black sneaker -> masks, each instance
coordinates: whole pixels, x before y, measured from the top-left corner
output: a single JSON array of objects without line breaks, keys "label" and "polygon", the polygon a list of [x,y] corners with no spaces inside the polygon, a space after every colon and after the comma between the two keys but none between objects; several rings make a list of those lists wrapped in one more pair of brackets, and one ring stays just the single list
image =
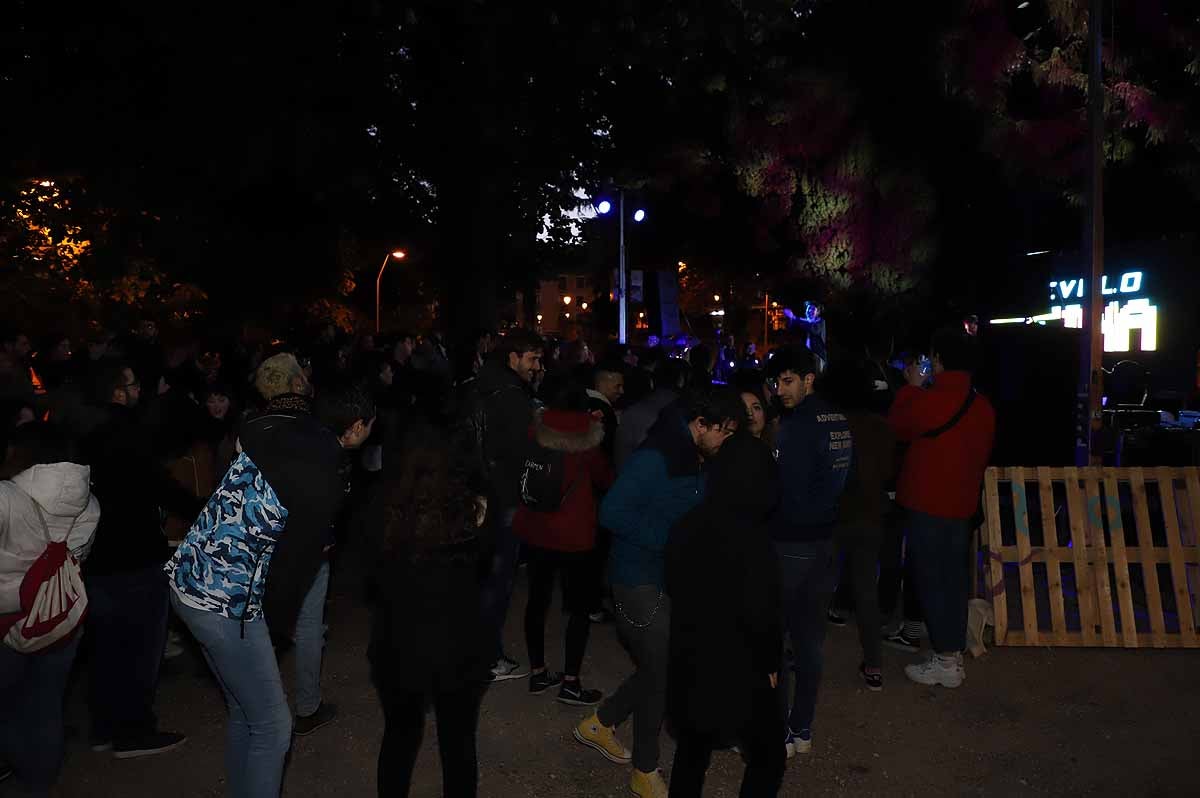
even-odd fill
[{"label": "black sneaker", "polygon": [[575,706],[593,706],[599,704],[603,697],[602,691],[584,688],[579,680],[564,681],[557,697],[558,702]]},{"label": "black sneaker", "polygon": [[119,759],[136,758],[164,753],[179,747],[185,743],[187,739],[185,735],[169,732],[151,732],[134,739],[114,742],[112,748],[114,757]]},{"label": "black sneaker", "polygon": [[834,609],[829,609],[827,612],[827,619],[829,624],[839,627],[844,627],[847,623],[847,618]]},{"label": "black sneaker", "polygon": [[885,635],[883,639],[883,643],[895,649],[914,653],[919,652],[921,647],[919,639],[907,637],[902,629],[893,634]]},{"label": "black sneaker", "polygon": [[546,670],[529,676],[529,693],[532,695],[540,695],[550,688],[560,685],[562,681],[562,675],[558,673]]},{"label": "black sneaker", "polygon": [[860,664],[859,670],[859,674],[863,680],[868,690],[877,692],[882,691],[883,687],[882,672],[868,672],[865,664]]},{"label": "black sneaker", "polygon": [[306,716],[297,716],[294,723],[293,729],[294,735],[302,737],[311,734],[320,728],[334,721],[337,715],[337,705],[327,702],[322,702],[313,714]]}]

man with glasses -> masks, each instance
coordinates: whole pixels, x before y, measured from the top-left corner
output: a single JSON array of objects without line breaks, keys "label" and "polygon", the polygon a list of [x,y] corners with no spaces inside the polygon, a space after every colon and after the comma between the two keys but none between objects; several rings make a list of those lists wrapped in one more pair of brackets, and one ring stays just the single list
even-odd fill
[{"label": "man with glasses", "polygon": [[853,443],[846,417],[813,392],[818,362],[809,350],[791,347],[776,351],[768,363],[768,377],[785,411],[777,438],[777,452],[783,496],[772,523],[772,536],[780,559],[784,613],[793,651],[794,699],[788,708],[786,679],[779,695],[788,713],[785,740],[788,756],[811,751],[813,718],[823,663],[823,647],[827,610],[836,577],[833,536],[838,513],[838,506],[851,466]]},{"label": "man with glasses", "polygon": [[83,569],[89,600],[87,632],[92,647],[89,702],[93,751],[112,751],[118,759],[161,753],[183,744],[185,736],[158,730],[153,707],[166,633],[169,594],[161,569],[170,552],[161,524],[160,507],[190,524],[204,503],[173,480],[155,455],[150,431],[138,414],[142,385],[133,369],[121,363],[105,364],[97,373],[95,401],[103,408],[103,420],[83,441],[84,460],[91,468],[93,492],[102,505],[93,549]]},{"label": "man with glasses", "polygon": [[[673,524],[702,501],[705,484],[704,462],[714,457],[745,417],[745,409],[735,388],[700,386],[663,410],[643,445],[626,461],[620,476],[602,503],[599,522],[613,533],[609,565],[618,634],[635,663],[635,671],[593,714],[574,729],[575,738],[617,764],[633,763],[630,790],[642,798],[667,798],[667,788],[659,770],[659,735],[665,708],[671,600],[664,594],[664,551]],[[632,755],[615,737],[614,728],[632,716],[634,729]]]}]

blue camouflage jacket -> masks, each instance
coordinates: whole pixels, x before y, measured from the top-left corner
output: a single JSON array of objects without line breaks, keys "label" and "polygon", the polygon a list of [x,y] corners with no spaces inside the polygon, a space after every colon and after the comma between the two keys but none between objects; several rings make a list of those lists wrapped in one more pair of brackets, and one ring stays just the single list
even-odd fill
[{"label": "blue camouflage jacket", "polygon": [[176,593],[183,603],[198,610],[215,612],[234,620],[253,621],[261,617],[267,574],[277,541],[285,526],[288,513],[256,464],[244,451],[238,455],[165,569]]}]

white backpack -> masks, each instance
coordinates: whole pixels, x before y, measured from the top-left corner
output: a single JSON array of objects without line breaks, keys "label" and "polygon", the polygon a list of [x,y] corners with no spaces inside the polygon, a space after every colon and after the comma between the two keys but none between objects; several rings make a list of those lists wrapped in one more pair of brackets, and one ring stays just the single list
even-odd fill
[{"label": "white backpack", "polygon": [[72,521],[71,527],[61,541],[54,541],[47,526],[41,506],[32,499],[45,539],[44,549],[26,570],[19,584],[19,611],[0,616],[0,631],[4,644],[22,653],[37,652],[69,638],[81,624],[86,614],[88,602],[79,562],[65,543],[78,518]]}]

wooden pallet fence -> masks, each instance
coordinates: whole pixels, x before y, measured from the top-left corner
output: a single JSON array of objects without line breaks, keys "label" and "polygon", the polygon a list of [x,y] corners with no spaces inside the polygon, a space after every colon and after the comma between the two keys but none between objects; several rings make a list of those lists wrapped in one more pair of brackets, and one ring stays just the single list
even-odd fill
[{"label": "wooden pallet fence", "polygon": [[[989,468],[984,482],[984,523],[980,529],[980,545],[985,552],[984,581],[993,605],[997,645],[1186,648],[1200,647],[1196,624],[1200,610],[1200,468]],[[1019,601],[1009,603],[1011,589],[1019,591]],[[1009,618],[1013,603],[1018,604],[1018,617]],[[1038,520],[1031,530],[1031,507]]]}]

